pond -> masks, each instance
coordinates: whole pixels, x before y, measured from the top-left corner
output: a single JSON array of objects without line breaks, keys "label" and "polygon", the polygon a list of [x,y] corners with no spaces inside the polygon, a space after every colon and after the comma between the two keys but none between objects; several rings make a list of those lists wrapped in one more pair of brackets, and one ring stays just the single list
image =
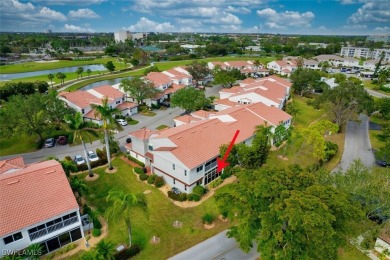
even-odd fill
[{"label": "pond", "polygon": [[9,74],[0,74],[0,81],[1,81],[24,78],[37,76],[44,75],[52,74],[54,75],[59,72],[67,73],[72,72],[76,72],[76,70],[80,67],[84,68],[84,72],[83,75],[85,74],[86,76],[86,72],[89,68],[92,71],[102,71],[107,69],[102,65],[83,65],[85,66],[78,66],[66,67],[57,69],[45,70],[30,72],[17,73]]},{"label": "pond", "polygon": [[105,85],[109,85],[111,86],[115,84],[120,83],[122,79],[130,79],[133,77],[121,77],[123,78],[118,78],[107,80],[105,80],[89,84],[79,89],[80,90],[86,90],[93,89],[93,88]]}]

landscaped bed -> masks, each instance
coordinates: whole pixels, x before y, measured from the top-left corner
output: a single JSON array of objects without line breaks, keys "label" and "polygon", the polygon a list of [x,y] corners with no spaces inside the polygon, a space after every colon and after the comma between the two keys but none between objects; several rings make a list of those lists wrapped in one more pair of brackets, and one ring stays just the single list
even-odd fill
[{"label": "landscaped bed", "polygon": [[[162,194],[160,190],[151,185],[137,180],[137,175],[133,173],[132,167],[120,159],[116,159],[112,163],[119,170],[113,174],[106,174],[103,169],[97,169],[93,171],[100,175],[98,180],[86,183],[91,188],[86,200],[93,206],[104,215],[105,210],[109,207],[109,203],[105,199],[109,191],[114,188],[125,192],[138,193],[151,189],[151,193],[147,195],[148,205],[148,217],[142,212],[134,212],[132,217],[133,239],[133,243],[140,245],[143,250],[135,259],[165,259],[182,251],[222,231],[229,227],[229,222],[224,222],[220,220],[215,221],[214,229],[206,230],[203,226],[201,217],[206,213],[210,213],[218,217],[219,213],[213,197],[207,200],[197,207],[191,208],[181,208],[174,205],[171,200]],[[124,223],[118,219],[108,219],[109,230],[108,239],[115,244],[127,243],[128,237]],[[150,244],[149,241],[154,235],[160,238],[160,244]],[[183,223],[183,227],[179,229],[173,227],[173,223],[177,220]],[[70,258],[73,259],[79,259],[80,253]],[[84,178],[86,174],[79,174],[78,178]]]}]

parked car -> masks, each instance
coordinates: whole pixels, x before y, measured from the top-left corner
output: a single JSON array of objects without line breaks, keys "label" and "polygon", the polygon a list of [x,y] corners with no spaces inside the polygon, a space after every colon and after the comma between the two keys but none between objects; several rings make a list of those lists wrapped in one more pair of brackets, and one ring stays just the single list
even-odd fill
[{"label": "parked car", "polygon": [[86,163],[85,159],[80,155],[76,155],[74,159],[74,160],[77,165],[80,165]]},{"label": "parked car", "polygon": [[120,125],[125,126],[128,124],[126,120],[122,119],[117,119],[117,121]]},{"label": "parked car", "polygon": [[87,152],[89,161],[94,162],[94,161],[98,161],[99,159],[99,158],[93,151],[89,151]]},{"label": "parked car", "polygon": [[172,188],[172,192],[176,194],[180,194],[181,192],[178,188],[174,187]]},{"label": "parked car", "polygon": [[126,143],[128,144],[132,142],[132,139],[130,137],[126,139]]},{"label": "parked car", "polygon": [[57,143],[60,145],[66,145],[67,144],[67,140],[66,136],[60,136],[58,139]]},{"label": "parked car", "polygon": [[166,101],[163,101],[159,103],[160,105],[168,108],[170,107],[170,103]]},{"label": "parked car", "polygon": [[55,145],[55,139],[53,138],[49,138],[45,140],[45,148],[47,148],[54,147]]}]

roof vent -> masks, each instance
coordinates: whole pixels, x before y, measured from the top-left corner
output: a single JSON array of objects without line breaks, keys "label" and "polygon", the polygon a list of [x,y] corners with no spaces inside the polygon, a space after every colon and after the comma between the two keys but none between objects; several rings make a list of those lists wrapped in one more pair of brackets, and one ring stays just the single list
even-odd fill
[{"label": "roof vent", "polygon": [[190,133],[195,133],[197,131],[195,130]]},{"label": "roof vent", "polygon": [[178,139],[183,138],[181,137],[183,136],[179,136],[179,137],[176,138]]},{"label": "roof vent", "polygon": [[14,180],[9,182],[6,184],[9,185],[15,184],[19,182],[19,180]]},{"label": "roof vent", "polygon": [[46,172],[44,173],[46,174],[50,174],[55,172],[55,170],[50,170]]}]

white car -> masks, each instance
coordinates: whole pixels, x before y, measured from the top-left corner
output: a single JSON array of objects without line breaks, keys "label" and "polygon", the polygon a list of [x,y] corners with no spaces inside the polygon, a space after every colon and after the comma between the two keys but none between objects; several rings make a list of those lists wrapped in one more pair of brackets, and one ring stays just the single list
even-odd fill
[{"label": "white car", "polygon": [[99,159],[99,157],[92,151],[88,151],[87,154],[88,154],[88,158],[90,162],[98,161]]},{"label": "white car", "polygon": [[86,163],[85,159],[81,156],[80,155],[76,155],[74,159],[74,160],[78,166],[79,165]]},{"label": "white car", "polygon": [[122,119],[117,119],[117,121],[120,125],[125,126],[128,124],[126,120]]}]

